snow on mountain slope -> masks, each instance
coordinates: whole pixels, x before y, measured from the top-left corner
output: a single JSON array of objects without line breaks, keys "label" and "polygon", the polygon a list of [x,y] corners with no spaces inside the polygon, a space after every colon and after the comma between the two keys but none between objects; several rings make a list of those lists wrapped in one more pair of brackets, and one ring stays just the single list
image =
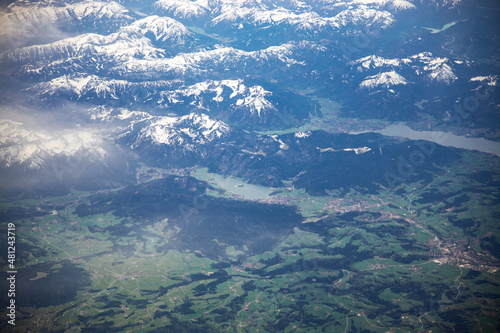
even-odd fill
[{"label": "snow on mountain slope", "polygon": [[355,0],[350,3],[363,4],[372,6],[376,6],[380,8],[388,7],[389,8],[396,11],[405,10],[415,9],[416,7],[411,1],[401,0]]},{"label": "snow on mountain slope", "polygon": [[36,98],[43,101],[54,97],[63,96],[73,100],[84,99],[89,100],[93,98],[114,100],[119,99],[123,100],[124,94],[128,98],[135,100],[141,98],[145,100],[163,91],[176,88],[181,85],[180,81],[152,81],[134,82],[105,78],[94,75],[65,75],[46,82],[39,83],[26,90],[33,93]]},{"label": "snow on mountain slope", "polygon": [[389,88],[395,85],[406,85],[407,83],[406,79],[394,71],[388,72],[380,73],[376,75],[367,77],[364,81],[360,83],[359,87],[363,89],[367,89],[371,90],[372,89],[381,87],[385,88]]},{"label": "snow on mountain slope", "polygon": [[[388,10],[398,11],[416,8],[411,2],[403,0],[374,0],[370,1],[364,0],[327,2],[315,1],[306,2],[302,1],[277,1],[263,0],[241,1],[219,0],[210,1],[206,0],[191,1],[187,0],[159,0],[154,5],[158,12],[179,19],[194,20],[211,19],[211,27],[224,30],[252,26],[258,27],[281,26],[293,27],[297,31],[305,32],[314,30],[337,29],[351,25],[358,25],[369,26],[376,25],[382,28],[386,28],[394,23],[395,19]],[[332,7],[336,8],[330,17],[325,16],[330,10],[325,11],[323,7]]]},{"label": "snow on mountain slope", "polygon": [[271,10],[256,10],[255,8],[231,6],[223,9],[223,12],[212,20],[213,25],[227,25],[231,23],[246,23],[260,26],[265,25],[286,25],[294,27],[297,30],[324,30],[325,28],[338,29],[350,25],[364,25],[369,26],[377,24],[384,28],[391,25],[394,21],[394,17],[389,12],[372,9],[365,6],[359,6],[359,8],[345,10],[333,17],[325,18],[313,12],[309,12],[297,14],[285,8],[279,8]]},{"label": "snow on mountain slope", "polygon": [[161,13],[167,14],[179,19],[189,19],[200,18],[207,15],[207,8],[203,5],[201,1],[177,0],[160,0],[155,3],[154,7]]},{"label": "snow on mountain slope", "polygon": [[[336,3],[337,6],[341,4],[347,4],[360,3],[372,6],[376,5],[381,8],[385,7],[395,11],[412,10],[417,8],[426,9],[426,7],[435,8],[454,8],[463,2],[461,0],[354,0],[350,1],[340,1]],[[327,0],[323,2],[331,2]]]},{"label": "snow on mountain slope", "polygon": [[335,21],[341,26],[355,25],[366,26],[378,25],[382,28],[386,28],[391,25],[395,22],[394,16],[390,13],[386,11],[382,11],[370,8],[366,6],[359,6],[359,8],[345,10],[340,13],[334,17]]},{"label": "snow on mountain slope", "polygon": [[215,81],[209,80],[193,85],[181,90],[177,90],[167,93],[165,97],[171,100],[175,100],[180,97],[199,97],[205,93],[214,93],[217,95],[211,99],[217,102],[222,102],[224,98],[222,95],[223,91],[226,87],[231,89],[232,93],[230,97],[232,98],[239,93],[243,92],[248,88],[243,84],[243,80],[240,79],[236,80],[229,80]]},{"label": "snow on mountain slope", "polygon": [[486,76],[477,76],[470,79],[469,81],[474,82],[478,82],[485,83],[488,85],[493,87],[498,85],[499,79],[500,75],[490,75]]},{"label": "snow on mountain slope", "polygon": [[[223,6],[222,13],[213,19],[212,23],[216,25],[219,24],[225,24],[243,21],[247,23],[259,25],[270,24],[282,24],[295,25],[308,20],[312,24],[319,25],[321,18],[318,14],[314,13],[297,14],[285,8],[278,8],[271,10],[257,10],[254,8],[229,6],[224,8]],[[326,25],[326,21],[322,24]]]},{"label": "snow on mountain slope", "polygon": [[60,35],[59,28],[65,31],[82,30],[92,30],[99,28],[111,31],[134,20],[129,11],[124,7],[113,1],[108,2],[92,1],[56,1],[52,0],[36,1],[18,0],[7,7],[7,9],[0,14],[0,41],[4,42],[9,41],[23,44],[22,43],[32,38],[42,37],[51,39],[47,34]]},{"label": "snow on mountain slope", "polygon": [[432,81],[436,81],[440,83],[444,83],[448,85],[458,78],[454,73],[450,65],[450,62],[448,58],[433,57],[431,53],[427,52],[424,52],[410,57],[410,58],[420,62],[423,66],[422,69]]},{"label": "snow on mountain slope", "polygon": [[368,56],[351,62],[350,65],[362,65],[358,67],[358,71],[362,71],[382,67],[400,67],[403,65],[407,65],[411,63],[411,59],[387,59],[379,56],[373,55]]},{"label": "snow on mountain slope", "polygon": [[[155,47],[149,39],[141,35],[137,36],[136,31],[146,29],[159,32],[157,22],[172,23],[170,19],[160,18],[148,18],[139,21],[108,36],[93,34],[86,34],[48,44],[26,47],[6,55],[9,60],[17,65],[22,74],[52,77],[81,72],[127,78],[132,76],[135,81],[139,77],[145,79],[174,78],[213,73],[223,74],[230,69],[242,71],[255,65],[262,65],[275,66],[278,62],[280,67],[291,65],[305,64],[292,58],[295,51],[307,50],[317,52],[325,49],[310,42],[290,43],[271,47],[261,50],[248,52],[230,47],[222,47],[211,50],[206,50],[189,53],[184,53],[168,58],[165,50]],[[177,41],[178,31],[187,31],[175,24],[173,37]],[[164,32],[158,36],[166,36]],[[184,37],[189,37],[189,31]]]},{"label": "snow on mountain slope", "polygon": [[137,21],[122,28],[117,32],[106,36],[92,33],[84,34],[76,37],[68,38],[48,44],[29,46],[4,54],[4,59],[10,62],[22,67],[23,74],[53,76],[70,73],[74,71],[93,73],[110,66],[110,64],[119,64],[134,59],[149,59],[164,58],[174,53],[182,51],[197,39],[181,23],[166,17],[151,16]]},{"label": "snow on mountain slope", "polygon": [[[276,107],[266,98],[273,94],[260,86],[255,86],[247,87],[240,78],[239,80],[229,80],[215,81],[209,80],[185,88],[163,93],[163,102],[168,105],[176,104],[185,102],[198,105],[202,109],[209,107],[204,102],[205,98],[218,103],[225,102],[230,102],[229,109],[234,111],[239,110],[243,112],[248,112],[250,116],[257,115],[259,118],[263,112],[271,110],[276,111]],[[224,94],[227,89],[231,91]]]},{"label": "snow on mountain slope", "polygon": [[105,130],[106,134],[110,132],[120,132],[126,128],[135,126],[134,124],[142,122],[147,119],[151,119],[153,116],[147,112],[139,111],[132,111],[126,108],[120,107],[121,108],[116,108],[100,105],[86,110],[86,114],[90,120],[90,123],[94,125],[93,130]]},{"label": "snow on mountain slope", "polygon": [[396,10],[406,10],[415,9],[416,7],[414,4],[409,1],[401,0],[394,0],[390,2],[390,8]]},{"label": "snow on mountain slope", "polygon": [[107,35],[102,35],[91,33],[61,40],[53,43],[26,47],[7,55],[12,61],[28,62],[62,58],[78,58],[91,55],[101,56],[114,61],[121,61],[130,57],[149,58],[165,57],[165,51],[154,46],[150,37],[154,36],[154,42],[159,41],[164,43],[168,43],[170,49],[185,45],[189,40],[194,39],[193,34],[186,29],[181,23],[167,17],[150,16],[123,27],[118,32]]},{"label": "snow on mountain slope", "polygon": [[[261,126],[275,126],[279,119],[283,119],[283,113],[292,113],[294,117],[303,118],[309,115],[310,109],[303,110],[305,100],[286,91],[276,94],[263,88],[259,85],[246,85],[243,79],[231,80],[207,80],[191,85],[185,85],[181,80],[163,81],[150,81],[134,82],[105,78],[94,75],[67,75],[37,84],[27,90],[31,95],[30,101],[43,103],[47,105],[57,105],[61,100],[84,101],[96,105],[112,107],[132,106],[140,108],[149,107],[155,107],[150,112],[154,114],[166,113],[180,115],[185,115],[191,112],[202,112],[207,113],[211,116],[235,126],[247,129],[261,128]],[[98,117],[118,119],[115,113],[113,116],[103,115]]]},{"label": "snow on mountain slope", "polygon": [[437,8],[444,8],[451,9],[455,8],[464,2],[461,0],[413,0],[413,1],[421,4],[421,8],[426,6],[434,9]]},{"label": "snow on mountain slope", "polygon": [[429,52],[424,52],[405,58],[388,59],[378,56],[372,55],[353,61],[350,63],[358,72],[375,71],[379,71],[382,69],[398,69],[398,71],[404,71],[417,76],[425,75],[428,80],[438,83],[450,84],[457,79],[457,77],[452,68],[452,63],[448,58],[435,57]]},{"label": "snow on mountain slope", "polygon": [[101,138],[88,132],[82,130],[54,132],[32,130],[30,127],[23,123],[4,119],[0,121],[0,166],[5,167],[12,167],[16,165],[22,165],[29,169],[35,169],[46,168],[51,162],[54,157],[77,157],[88,162],[95,161],[103,161],[108,155],[107,149],[103,148],[104,143]]},{"label": "snow on mountain slope", "polygon": [[185,45],[189,40],[194,38],[192,33],[181,23],[169,17],[161,17],[153,15],[137,21],[121,29],[121,32],[130,34],[135,33],[139,36],[149,36],[149,34],[154,35],[156,41],[166,43],[171,46],[175,45],[176,46]]},{"label": "snow on mountain slope", "polygon": [[150,40],[146,38],[127,38],[120,34],[113,34],[108,36],[104,36],[92,33],[66,39],[49,44],[31,46],[23,48],[8,57],[14,61],[34,63],[36,60],[40,63],[38,68],[35,64],[28,72],[36,73],[41,71],[41,67],[50,66],[53,60],[56,66],[60,64],[59,59],[63,59],[67,61],[73,60],[81,62],[84,57],[98,56],[111,61],[123,61],[129,58],[140,57],[156,58],[162,56],[164,52],[152,45]]},{"label": "snow on mountain slope", "polygon": [[277,111],[276,107],[269,101],[265,98],[268,96],[273,94],[260,86],[254,86],[246,89],[245,94],[246,92],[247,96],[239,99],[236,102],[237,107],[243,109],[248,110],[251,115],[257,114],[257,116],[261,117],[261,113],[266,110],[270,110]]},{"label": "snow on mountain slope", "polygon": [[[178,115],[185,115],[191,112],[204,112],[215,118],[229,123],[235,126],[248,129],[261,128],[261,126],[271,126],[284,117],[282,113],[290,113],[299,118],[308,117],[310,110],[306,107],[307,101],[296,95],[286,91],[276,94],[259,85],[246,84],[243,79],[231,80],[207,80],[191,85],[185,85],[181,80],[129,82],[130,81],[105,78],[94,75],[67,75],[37,84],[27,90],[31,95],[31,100],[35,103],[40,102],[50,105],[57,105],[60,100],[83,101],[96,105],[113,107],[131,106],[141,108],[154,106],[154,110],[148,111],[153,114],[167,113]],[[104,119],[110,118],[108,114],[99,116]],[[111,118],[117,119],[118,115],[114,114]]]},{"label": "snow on mountain slope", "polygon": [[207,114],[198,114],[192,113],[188,115],[180,117],[167,117],[163,116],[155,117],[145,120],[141,123],[133,124],[126,133],[122,134],[122,138],[126,139],[132,149],[153,145],[159,148],[169,149],[170,148],[179,149],[185,152],[194,152],[200,147],[229,136],[231,132],[230,127],[223,122],[212,119]]},{"label": "snow on mountain slope", "polygon": [[222,121],[217,120],[207,114],[199,113],[192,113],[182,116],[156,116],[146,112],[134,111],[123,108],[111,108],[99,106],[88,111],[92,120],[97,122],[96,130],[101,127],[102,123],[113,123],[114,136],[117,141],[135,150],[155,151],[159,149],[180,152],[184,154],[188,152],[199,152],[207,145],[225,141],[233,132],[232,128]]},{"label": "snow on mountain slope", "polygon": [[244,71],[257,65],[261,65],[265,64],[271,67],[271,61],[276,61],[282,66],[304,64],[292,58],[294,51],[304,47],[304,45],[292,44],[284,44],[257,51],[245,51],[229,47],[223,47],[212,50],[203,51],[181,54],[171,58],[157,59],[129,59],[111,69],[111,73],[124,77],[137,77],[137,75],[147,78],[188,78],[196,75],[203,76],[208,76],[209,73],[220,75],[231,70]]}]

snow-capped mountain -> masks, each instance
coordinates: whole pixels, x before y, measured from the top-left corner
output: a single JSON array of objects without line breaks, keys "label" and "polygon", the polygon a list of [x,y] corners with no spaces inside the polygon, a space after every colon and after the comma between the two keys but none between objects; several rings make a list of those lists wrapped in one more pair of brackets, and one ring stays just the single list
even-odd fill
[{"label": "snow-capped mountain", "polygon": [[214,36],[227,34],[233,37],[234,43],[247,46],[254,43],[265,43],[262,45],[271,46],[265,40],[270,36],[283,43],[306,38],[322,36],[324,38],[334,39],[336,35],[350,35],[349,29],[361,27],[384,30],[392,26],[396,21],[394,14],[416,8],[412,3],[404,0],[364,1],[338,1],[333,3],[329,1],[298,1],[280,0],[276,1],[264,0],[256,1],[200,0],[196,1],[182,0],[169,1],[161,0],[154,3],[155,13],[172,17],[189,25],[194,25],[196,21],[202,23],[204,31]]},{"label": "snow-capped mountain", "polygon": [[[356,98],[349,99],[350,107],[352,111],[348,111],[351,116],[359,114],[368,114],[372,117],[381,117],[393,120],[415,120],[421,116],[423,111],[437,118],[451,117],[445,113],[454,101],[454,91],[468,85],[469,72],[474,64],[469,61],[453,60],[448,57],[440,56],[430,52],[420,52],[409,56],[397,57],[387,57],[373,54],[358,58],[348,63],[350,73],[343,76],[338,91],[350,91]],[[391,115],[382,110],[391,110]],[[421,100],[428,104],[421,105]]]},{"label": "snow-capped mountain", "polygon": [[21,122],[6,120],[0,121],[0,167],[6,167],[21,166],[31,170],[35,169],[48,168],[55,158],[71,158],[80,160],[83,164],[95,162],[104,162],[109,153],[105,147],[105,143],[103,139],[89,132],[82,130],[49,132],[34,130]]},{"label": "snow-capped mountain", "polygon": [[400,75],[394,71],[386,72],[377,74],[377,75],[366,77],[364,81],[360,83],[359,87],[364,89],[386,88],[386,89],[396,85],[405,85],[408,83],[405,78]]},{"label": "snow-capped mountain", "polygon": [[417,7],[411,2],[403,0],[382,0],[360,1],[338,1],[333,3],[330,1],[307,1],[309,2],[284,0],[272,1],[268,0],[252,1],[239,1],[219,0],[215,1],[199,0],[195,1],[185,0],[161,0],[156,2],[154,6],[159,12],[176,18],[189,20],[210,17],[213,25],[224,21],[229,22],[233,22],[245,18],[250,19],[245,23],[259,23],[257,24],[269,23],[278,24],[284,22],[291,24],[303,22],[302,18],[306,18],[307,16],[298,17],[302,14],[309,12],[324,13],[332,10],[338,13],[345,10],[351,10],[357,7],[362,10],[373,9],[380,10],[385,8],[396,11],[413,9]]},{"label": "snow-capped mountain", "polygon": [[120,141],[124,141],[133,149],[137,149],[141,150],[146,148],[164,152],[166,156],[175,152],[183,155],[191,153],[204,155],[205,151],[204,146],[217,143],[223,139],[229,137],[231,133],[231,128],[226,124],[220,121],[215,120],[204,114],[197,114],[193,113],[188,115],[180,117],[171,117],[159,116],[150,118],[134,124],[121,135]]},{"label": "snow-capped mountain", "polygon": [[412,2],[404,0],[392,0],[394,1],[389,1],[389,5],[391,9],[396,10],[406,10],[415,9],[416,7]]},{"label": "snow-capped mountain", "polygon": [[421,7],[428,9],[452,9],[456,8],[464,2],[463,0],[414,0],[412,1]]},{"label": "snow-capped mountain", "polygon": [[244,51],[230,47],[223,47],[212,50],[181,54],[171,58],[153,59],[129,59],[121,64],[112,68],[109,72],[115,76],[120,76],[128,78],[137,77],[139,74],[148,79],[168,79],[181,78],[188,79],[193,76],[204,77],[209,77],[215,75],[223,76],[227,73],[231,76],[235,76],[235,71],[239,75],[243,75],[251,72],[251,68],[258,66],[270,67],[276,63],[282,65],[299,65],[303,64],[293,58],[293,52],[298,46],[289,44],[279,46],[257,51]]},{"label": "snow-capped mountain", "polygon": [[316,13],[307,13],[297,14],[289,10],[283,8],[279,8],[271,10],[265,10],[257,11],[253,8],[243,7],[244,8],[231,7],[223,9],[223,13],[211,20],[214,25],[223,25],[228,26],[229,23],[240,23],[251,24],[260,26],[265,25],[286,25],[294,27],[297,30],[322,30],[327,28],[336,29],[351,25],[357,25],[362,21],[365,25],[369,26],[377,24],[384,28],[390,25],[394,22],[393,16],[388,12],[380,11],[364,7],[351,10],[344,10],[334,17],[326,18],[320,16]]},{"label": "snow-capped mountain", "polygon": [[[191,112],[202,112],[238,127],[247,129],[279,125],[274,123],[281,118],[292,115],[294,119],[302,119],[308,116],[310,111],[306,99],[286,91],[272,92],[257,84],[246,84],[243,79],[235,80],[207,80],[191,85],[185,86],[181,80],[163,81],[152,81],[132,82],[99,77],[95,75],[82,76],[76,75],[67,75],[37,84],[27,90],[32,96],[32,101],[52,105],[62,100],[81,101],[91,102],[97,105],[148,107],[155,107],[155,114],[167,113],[181,115],[185,115]],[[301,109],[300,104],[306,108]]]},{"label": "snow-capped mountain", "polygon": [[444,84],[449,85],[458,78],[451,67],[455,65],[447,57],[437,57],[429,52],[423,52],[418,54],[404,58],[399,58],[387,59],[376,55],[372,55],[353,61],[350,63],[357,71],[361,73],[385,70],[391,69],[393,73],[399,72],[406,76],[411,73],[412,76],[416,78],[422,76],[428,81],[440,84]]},{"label": "snow-capped mountain", "polygon": [[433,57],[432,53],[424,52],[409,58],[414,59],[424,65],[422,68],[424,72],[431,81],[435,81],[449,85],[458,78],[453,71],[450,64],[449,58]]},{"label": "snow-capped mountain", "polygon": [[469,80],[471,82],[481,82],[486,84],[489,86],[494,87],[498,85],[499,81],[499,75],[490,75],[486,76],[478,76],[474,77]]},{"label": "snow-capped mountain", "polygon": [[382,57],[374,55],[372,55],[353,61],[349,64],[354,65],[361,65],[356,68],[360,71],[377,68],[384,67],[400,67],[403,65],[409,65],[412,60],[403,58],[404,59],[395,58],[397,59],[386,59]]},{"label": "snow-capped mountain", "polygon": [[[436,122],[451,116],[445,114],[452,104],[466,97],[453,95],[463,89],[470,95],[478,85],[494,87],[497,72],[484,70],[476,71],[484,62],[485,56],[476,63],[467,56],[474,53],[459,39],[466,34],[472,22],[454,16],[464,8],[462,2],[406,0],[301,1],[297,0],[213,0],[105,1],[18,0],[0,12],[0,32],[8,41],[25,34],[23,42],[0,48],[0,74],[3,99],[65,115],[70,127],[79,130],[46,132],[35,130],[26,134],[24,125],[11,124],[3,130],[15,139],[2,145],[1,165],[6,169],[19,165],[35,168],[54,158],[65,158],[88,155],[89,160],[108,161],[113,141],[125,149],[132,149],[159,163],[167,157],[172,164],[181,159],[187,166],[200,156],[212,159],[208,165],[225,172],[247,155],[253,157],[252,163],[260,163],[271,155],[288,156],[285,163],[291,163],[301,156],[304,162],[317,153],[314,148],[302,156],[304,146],[278,135],[266,137],[252,132],[284,130],[299,133],[293,140],[307,143],[316,131],[306,132],[324,125],[334,132],[338,123],[329,123],[338,117],[407,121],[427,117]],[[424,9],[437,5],[443,18],[431,26]],[[233,142],[252,137],[253,143],[238,150]],[[491,108],[498,104],[493,98],[484,102]],[[216,158],[232,148],[226,160]],[[364,146],[346,145],[334,150]],[[482,111],[467,118],[476,120]],[[295,132],[304,125],[305,132]],[[46,39],[38,35],[49,33]]]},{"label": "snow-capped mountain", "polygon": [[235,109],[244,109],[251,116],[255,115],[259,117],[263,116],[264,112],[277,109],[265,98],[273,94],[260,86],[247,87],[240,78],[240,80],[205,81],[185,88],[162,93],[162,101],[165,105],[186,104],[195,105],[200,109],[208,109],[209,105],[204,103],[204,98],[217,103],[221,103],[228,100],[232,100],[230,108]]},{"label": "snow-capped mountain", "polygon": [[28,122],[15,120],[1,119],[0,124],[0,193],[7,196],[16,195],[20,193],[40,194],[47,193],[53,194],[60,193],[66,193],[72,188],[91,190],[103,189],[134,181],[133,175],[130,171],[135,169],[135,157],[109,139],[103,137],[91,129],[75,128],[71,129],[58,127],[49,129],[45,126],[38,124],[34,118]]},{"label": "snow-capped mountain", "polygon": [[81,71],[94,72],[102,70],[111,65],[130,61],[130,59],[152,59],[163,58],[180,51],[195,41],[195,37],[181,23],[166,17],[151,16],[137,21],[120,29],[115,33],[108,35],[101,35],[93,33],[83,34],[76,37],[68,38],[52,43],[41,45],[36,45],[22,48],[4,55],[8,61],[20,65],[25,65],[24,74],[33,75],[48,75],[58,73],[69,73],[73,71]]},{"label": "snow-capped mountain", "polygon": [[62,1],[58,0],[38,1],[18,0],[10,5],[0,15],[0,43],[8,48],[18,47],[28,43],[35,38],[42,38],[48,40],[64,36],[65,32],[103,30],[111,32],[117,28],[135,20],[129,10],[114,1]]},{"label": "snow-capped mountain", "polygon": [[[155,3],[155,7],[159,13],[166,14],[179,19],[185,19],[189,20],[194,19],[199,19],[207,15],[208,9],[206,5],[207,1],[200,1],[178,0],[160,0]],[[205,4],[202,3],[205,2]]]},{"label": "snow-capped mountain", "polygon": [[315,43],[308,42],[283,44],[256,51],[245,51],[230,47],[218,47],[213,49],[184,53],[169,57],[166,51],[153,45],[150,39],[144,37],[140,38],[119,32],[108,36],[89,34],[67,39],[50,44],[27,47],[11,53],[6,53],[4,62],[9,71],[17,69],[17,74],[23,76],[51,78],[66,74],[81,73],[97,74],[116,78],[134,80],[183,79],[188,80],[193,77],[226,76],[242,75],[252,73],[255,67],[266,67],[271,70],[275,67],[303,66],[306,62],[294,59],[294,55],[303,52],[319,52],[321,48],[315,49]]},{"label": "snow-capped mountain", "polygon": [[174,89],[182,85],[182,82],[178,80],[168,81],[154,81],[132,82],[101,77],[94,75],[64,75],[48,81],[39,83],[28,89],[29,93],[33,93],[33,99],[44,102],[54,102],[61,98],[69,99],[76,101],[80,100],[93,101],[99,104],[116,104],[116,100],[125,105],[141,102],[145,103],[149,101],[156,105],[161,97],[160,93]]},{"label": "snow-capped mountain", "polygon": [[[265,127],[273,117],[277,117],[283,112],[283,108],[288,108],[292,111],[292,106],[287,101],[286,97],[276,95],[259,85],[255,85],[247,86],[242,79],[237,80],[225,80],[217,81],[209,80],[175,90],[167,92],[161,94],[162,99],[159,104],[174,108],[183,108],[203,111],[212,114],[217,118],[226,121],[239,127],[248,128]],[[295,115],[300,117],[303,115],[297,114]]]},{"label": "snow-capped mountain", "polygon": [[140,20],[138,20],[127,26],[120,29],[120,33],[126,33],[131,35],[135,34],[140,38],[145,36],[169,48],[171,48],[185,45],[194,38],[193,34],[181,23],[169,17],[160,17],[156,15],[152,15]]}]

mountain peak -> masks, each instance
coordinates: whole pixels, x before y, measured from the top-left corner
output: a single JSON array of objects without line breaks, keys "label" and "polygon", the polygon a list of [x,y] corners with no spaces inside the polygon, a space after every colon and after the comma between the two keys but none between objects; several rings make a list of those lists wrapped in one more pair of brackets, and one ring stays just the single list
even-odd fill
[{"label": "mountain peak", "polygon": [[364,81],[360,83],[359,87],[363,89],[372,89],[381,87],[385,88],[389,88],[395,85],[406,85],[407,83],[405,78],[394,71],[385,72],[372,76],[366,77]]},{"label": "mountain peak", "polygon": [[181,23],[169,17],[162,17],[155,15],[153,15],[137,21],[121,29],[123,32],[130,33],[134,33],[140,36],[147,36],[154,35],[155,41],[162,42],[168,42],[179,45],[184,45],[193,34]]},{"label": "mountain peak", "polygon": [[133,137],[131,145],[133,149],[146,145],[152,144],[159,147],[164,146],[172,148],[181,149],[184,151],[196,151],[197,147],[202,146],[228,136],[231,132],[230,127],[223,122],[215,120],[204,114],[191,113],[185,116],[177,117],[159,116],[146,119],[142,124],[138,124],[140,128],[137,132],[133,125],[122,137]]},{"label": "mountain peak", "polygon": [[188,19],[201,18],[207,14],[207,8],[199,4],[201,2],[195,2],[187,0],[158,0],[154,5],[157,10],[163,13],[169,14],[176,18],[181,19]]}]

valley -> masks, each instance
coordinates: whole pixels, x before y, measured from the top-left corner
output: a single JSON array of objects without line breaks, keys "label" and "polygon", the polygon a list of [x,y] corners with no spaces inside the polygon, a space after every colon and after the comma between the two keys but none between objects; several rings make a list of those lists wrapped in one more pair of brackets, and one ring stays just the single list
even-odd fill
[{"label": "valley", "polygon": [[0,2],[0,230],[6,231],[0,238],[0,332],[235,332],[499,332],[500,287],[500,126],[498,2],[465,0],[372,0],[368,1],[94,0],[15,0]]}]

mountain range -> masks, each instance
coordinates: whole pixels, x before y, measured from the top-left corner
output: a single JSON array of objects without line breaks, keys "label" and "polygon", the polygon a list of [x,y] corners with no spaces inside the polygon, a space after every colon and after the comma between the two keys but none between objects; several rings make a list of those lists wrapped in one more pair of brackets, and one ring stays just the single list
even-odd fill
[{"label": "mountain range", "polygon": [[[55,112],[60,127],[48,134],[33,121],[26,123],[6,111],[0,158],[1,168],[8,169],[20,164],[27,170],[52,170],[50,162],[63,156],[79,156],[90,163],[106,164],[110,151],[126,150],[158,165],[207,166],[224,174],[238,175],[253,183],[280,185],[282,177],[292,177],[301,172],[298,161],[323,158],[325,154],[363,160],[362,147],[367,147],[366,154],[376,154],[382,147],[361,139],[332,148],[313,139],[315,135],[303,137],[301,145],[291,141],[295,134],[317,129],[312,124],[322,118],[334,123],[343,118],[352,121],[375,119],[384,122],[425,122],[430,126],[441,126],[460,132],[464,126],[494,137],[497,130],[498,96],[491,94],[481,100],[482,108],[462,119],[462,125],[454,122],[454,105],[461,103],[477,91],[493,91],[497,85],[497,73],[491,72],[484,57],[463,45],[458,38],[478,23],[464,17],[462,12],[474,6],[467,1],[407,1],[401,0],[345,1],[227,1],[223,0],[127,1],[14,1],[3,9],[0,62],[4,108],[17,110],[32,120]],[[431,6],[433,15],[441,15],[442,29],[428,27],[433,18],[423,15]],[[241,167],[249,164],[268,167],[267,177]],[[326,108],[325,100],[339,100],[339,110]],[[382,158],[388,161],[396,158],[385,152]],[[328,135],[337,135],[333,124]],[[481,35],[474,43],[479,43],[486,37]],[[30,114],[32,108],[41,110]]]}]

